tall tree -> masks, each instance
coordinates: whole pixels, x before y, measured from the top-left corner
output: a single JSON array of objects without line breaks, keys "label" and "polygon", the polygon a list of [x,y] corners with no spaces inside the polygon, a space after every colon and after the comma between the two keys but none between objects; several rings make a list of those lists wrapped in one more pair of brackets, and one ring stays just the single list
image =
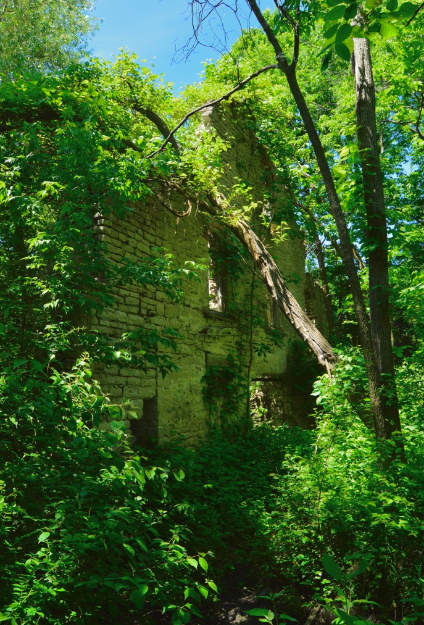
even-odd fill
[{"label": "tall tree", "polygon": [[87,41],[95,26],[95,21],[89,16],[93,6],[92,0],[0,0],[0,74],[21,73],[32,70],[56,70],[77,59],[87,48]]}]

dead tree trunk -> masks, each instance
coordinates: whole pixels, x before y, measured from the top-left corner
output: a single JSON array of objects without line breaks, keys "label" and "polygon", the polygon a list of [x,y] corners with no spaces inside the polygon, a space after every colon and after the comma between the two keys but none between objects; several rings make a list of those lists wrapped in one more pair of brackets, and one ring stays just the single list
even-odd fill
[{"label": "dead tree trunk", "polygon": [[[309,318],[287,286],[274,260],[264,244],[255,233],[247,222],[242,219],[235,222],[231,222],[227,225],[249,253],[261,275],[272,297],[290,323],[294,327],[301,339],[305,342],[316,357],[319,363],[326,368],[329,374],[334,367],[338,358],[330,344],[319,331],[313,321]],[[209,195],[207,199],[200,202],[202,208],[216,219],[222,218],[225,213],[218,198]],[[192,202],[197,202],[195,197]]]},{"label": "dead tree trunk", "polygon": [[263,243],[244,220],[240,220],[235,224],[231,224],[231,230],[250,254],[259,270],[272,298],[276,301],[281,310],[302,339],[316,356],[318,361],[330,371],[336,362],[337,358],[331,346],[304,311],[286,285],[275,262]]}]

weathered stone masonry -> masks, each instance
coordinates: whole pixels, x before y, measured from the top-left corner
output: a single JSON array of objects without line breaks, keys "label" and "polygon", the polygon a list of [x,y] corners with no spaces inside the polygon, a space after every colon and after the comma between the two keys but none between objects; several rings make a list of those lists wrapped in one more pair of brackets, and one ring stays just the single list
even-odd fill
[{"label": "weathered stone masonry", "polygon": [[[205,270],[199,280],[186,283],[184,301],[179,304],[171,303],[163,292],[148,286],[142,290],[136,286],[117,289],[114,307],[105,310],[92,320],[92,327],[117,338],[123,333],[141,327],[159,330],[172,327],[183,336],[178,341],[178,350],[171,357],[179,369],[163,378],[153,366],[147,373],[130,367],[120,368],[116,365],[98,370],[96,374],[104,392],[108,394],[113,404],[131,404],[126,411],[127,425],[140,441],[151,435],[163,441],[182,434],[188,444],[194,444],[206,435],[211,418],[202,396],[202,380],[207,366],[225,363],[228,355],[237,354],[250,368],[250,377],[263,387],[259,394],[266,395],[264,402],[276,416],[294,418],[302,412],[302,400],[285,390],[284,376],[292,343],[299,340],[286,320],[272,308],[266,289],[255,272],[252,264],[246,261],[246,272],[236,285],[227,284],[226,310],[210,297],[210,280]],[[149,255],[153,246],[165,248],[173,254],[177,263],[191,260],[204,263],[209,254],[211,219],[195,211],[179,221],[154,197],[142,205],[136,205],[122,219],[112,215],[99,221],[99,226],[111,259],[118,264],[125,257],[134,261],[141,255]],[[252,198],[263,208],[268,200],[272,170],[269,160],[242,119],[237,117],[229,106],[220,111],[207,110],[204,116],[204,131],[212,128],[231,146],[223,154],[222,193],[226,195],[236,181],[246,183],[252,190]],[[272,243],[273,234],[281,227],[274,223],[267,234],[271,250],[298,301],[304,306],[305,254],[302,238],[298,237],[284,239],[278,243]],[[267,340],[266,322],[279,326],[285,344],[265,356],[254,355],[254,346]],[[173,193],[166,198],[177,212],[186,211],[185,200],[181,195]],[[263,328],[256,327],[250,332],[249,315],[253,306],[264,321]],[[105,429],[109,427],[106,422],[100,426]],[[133,421],[130,425],[128,414]]]}]

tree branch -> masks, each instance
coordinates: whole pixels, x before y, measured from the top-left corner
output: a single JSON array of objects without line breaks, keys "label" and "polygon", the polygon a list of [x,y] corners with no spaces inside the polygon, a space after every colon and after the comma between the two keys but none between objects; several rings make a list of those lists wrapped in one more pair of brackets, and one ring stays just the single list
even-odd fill
[{"label": "tree branch", "polygon": [[411,23],[421,11],[424,7],[424,3],[422,3],[416,10],[412,16],[408,21],[406,24],[408,27]]},{"label": "tree branch", "polygon": [[132,109],[144,115],[148,119],[154,124],[165,139],[166,139],[166,143],[170,142],[172,146],[178,155],[180,154],[181,148],[174,135],[162,117],[149,108],[141,106],[138,102],[134,101],[132,104]]},{"label": "tree branch", "polygon": [[291,69],[295,69],[296,66],[298,62],[299,57],[300,41],[300,31],[299,24],[295,24],[294,29],[294,43],[293,56],[292,61],[290,65]]},{"label": "tree branch", "polygon": [[273,69],[277,69],[278,65],[274,64],[275,65],[268,65],[253,73],[242,81],[235,87],[225,94],[216,100],[210,101],[193,110],[186,114],[184,118],[175,126],[173,130],[169,132],[160,148],[148,155],[147,158],[151,158],[163,151],[167,144],[173,140],[175,134],[188,119],[197,113],[206,108],[212,107],[224,100],[228,99],[236,92],[243,88],[250,81],[266,71]]},{"label": "tree branch", "polygon": [[287,72],[289,68],[289,65],[286,57],[276,36],[259,8],[259,7],[255,0],[247,0],[248,3],[252,11],[259,23],[263,29],[269,41],[273,47],[275,52],[276,57],[283,72]]}]

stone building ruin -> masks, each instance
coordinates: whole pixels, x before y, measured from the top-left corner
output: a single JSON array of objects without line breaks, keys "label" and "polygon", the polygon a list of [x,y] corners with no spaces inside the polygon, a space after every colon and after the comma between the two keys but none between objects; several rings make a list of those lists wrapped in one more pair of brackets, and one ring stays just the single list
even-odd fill
[{"label": "stone building ruin", "polygon": [[[153,246],[169,250],[181,264],[188,259],[209,265],[209,270],[199,273],[199,280],[186,283],[184,300],[179,304],[169,301],[164,293],[152,287],[127,286],[117,290],[114,307],[105,310],[92,319],[92,327],[113,337],[142,326],[160,331],[169,327],[180,332],[177,352],[170,354],[178,369],[163,378],[154,366],[145,372],[129,367],[120,368],[116,365],[99,368],[96,375],[112,404],[123,407],[120,414],[137,441],[146,441],[150,436],[163,441],[182,436],[188,445],[193,445],[206,436],[209,427],[229,408],[225,392],[225,372],[237,369],[241,381],[249,378],[254,387],[253,405],[259,414],[266,412],[275,420],[282,419],[307,425],[307,414],[311,407],[308,396],[296,389],[290,381],[290,368],[299,366],[292,356],[301,342],[293,329],[273,302],[249,258],[241,258],[243,273],[237,276],[230,261],[226,261],[226,241],[221,228],[216,228],[211,218],[195,210],[178,221],[172,212],[165,210],[158,188],[157,194],[122,217],[111,215],[98,221],[111,260],[119,264],[123,257],[135,260],[139,255],[149,255]],[[228,149],[223,154],[222,195],[228,197],[235,182],[250,187],[252,199],[264,213],[276,192],[273,188],[273,171],[271,162],[249,127],[249,119],[234,106],[226,105],[216,109],[206,109],[203,114],[202,132],[214,132],[227,142]],[[322,327],[324,317],[322,307],[313,301],[313,288],[305,276],[305,251],[302,235],[278,236],[286,225],[270,216],[267,224],[262,217],[255,228],[268,245],[293,293],[301,305],[305,307],[305,288],[307,284],[308,306]],[[185,200],[179,193],[167,193],[167,200],[176,212],[185,213]],[[208,404],[205,388],[211,370],[214,383],[222,386],[224,393],[210,388],[213,406]],[[245,408],[241,407],[241,418],[246,418]],[[101,427],[106,430],[110,425],[104,422]]]}]

